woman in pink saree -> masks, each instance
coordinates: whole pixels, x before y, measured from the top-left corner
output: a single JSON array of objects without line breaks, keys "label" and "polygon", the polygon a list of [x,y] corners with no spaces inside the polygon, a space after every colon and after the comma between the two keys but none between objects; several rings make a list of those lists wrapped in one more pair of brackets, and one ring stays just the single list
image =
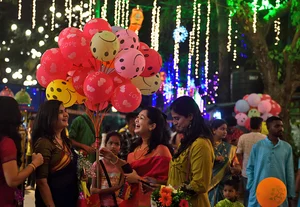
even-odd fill
[{"label": "woman in pink saree", "polygon": [[[143,182],[154,178],[158,184],[166,184],[168,176],[169,164],[172,157],[170,150],[173,149],[169,143],[170,135],[167,130],[167,123],[162,113],[157,108],[149,107],[140,112],[135,122],[136,123],[135,132],[140,138],[135,143],[133,152],[128,155],[127,160],[134,172],[126,175],[126,180],[130,183],[132,196],[129,200],[125,200],[118,206],[123,207],[150,207],[152,188],[148,188]],[[105,148],[100,150],[100,155],[108,159],[113,163],[120,166],[124,166],[126,162],[117,158]]]}]

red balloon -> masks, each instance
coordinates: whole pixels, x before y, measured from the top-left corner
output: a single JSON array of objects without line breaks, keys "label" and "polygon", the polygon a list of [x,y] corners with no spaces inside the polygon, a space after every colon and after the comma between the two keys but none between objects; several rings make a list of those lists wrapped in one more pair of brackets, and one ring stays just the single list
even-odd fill
[{"label": "red balloon", "polygon": [[84,36],[82,32],[80,33],[72,34],[68,34],[66,38],[61,42],[60,48],[61,52],[64,57],[65,58],[71,62],[76,65],[80,65],[83,62],[89,57],[90,51],[89,40]]},{"label": "red balloon", "polygon": [[99,18],[94,18],[87,22],[84,27],[83,30],[84,35],[85,35],[90,41],[94,35],[98,32],[103,31],[108,31],[112,32],[112,30],[111,26],[106,20]]},{"label": "red balloon", "polygon": [[114,85],[113,87],[113,82],[110,77],[106,74],[101,72],[96,72],[89,74],[86,78],[83,85],[83,90],[86,97],[91,101],[96,104],[97,103],[108,101],[111,96],[113,93]]},{"label": "red balloon", "polygon": [[281,107],[276,101],[272,100],[271,101],[271,107],[272,107],[269,113],[275,116],[279,115],[281,111]]},{"label": "red balloon", "polygon": [[101,68],[102,64],[102,62],[93,57],[91,53],[90,52],[90,56],[87,57],[87,58],[82,64],[83,67],[90,67],[94,69],[95,70],[99,70]]},{"label": "red balloon", "polygon": [[86,107],[90,110],[95,111],[101,111],[105,109],[105,107],[106,109],[108,105],[108,101],[96,104],[89,100],[86,100],[84,103]]},{"label": "red balloon", "polygon": [[57,74],[51,74],[47,72],[46,73],[45,67],[46,66],[42,65],[37,69],[36,73],[36,77],[38,82],[42,87],[46,88],[51,81],[58,79],[66,80],[67,74],[66,72],[62,72]]},{"label": "red balloon", "polygon": [[244,100],[246,100],[247,102],[249,94],[248,96],[248,94],[244,96],[243,99]]},{"label": "red balloon", "polygon": [[271,96],[267,94],[262,94],[261,101],[266,100],[272,100]]},{"label": "red balloon", "polygon": [[62,54],[59,48],[53,48],[45,51],[41,58],[41,63],[44,67],[44,68],[48,74],[49,73],[53,75],[58,75],[56,74],[68,72],[71,68],[72,67],[72,63],[65,59]]},{"label": "red balloon", "polygon": [[141,102],[142,98],[142,96],[140,90],[135,87],[132,83],[126,83],[128,84],[121,85],[116,88],[111,98],[111,102],[115,109],[121,112],[126,113],[131,112],[138,108]]},{"label": "red balloon", "polygon": [[81,34],[82,32],[82,31],[76,28],[72,27],[68,27],[68,28],[63,29],[60,33],[58,37],[58,42],[59,48],[64,40],[65,39],[66,39],[69,34]]},{"label": "red balloon", "polygon": [[140,42],[139,50],[142,51],[140,50],[149,49],[151,48],[145,43],[144,42]]},{"label": "red balloon", "polygon": [[89,67],[81,67],[81,68],[76,70],[73,75],[72,78],[73,87],[75,88],[76,92],[83,96],[85,96],[83,89],[83,85],[85,80],[88,75],[95,72],[96,71]]},{"label": "red balloon", "polygon": [[140,76],[145,77],[149,77],[154,75],[159,72],[162,66],[162,59],[159,53],[156,51],[152,49],[143,49],[145,50],[141,50],[145,58],[146,63],[145,68],[145,69],[140,75]]},{"label": "red balloon", "polygon": [[121,76],[117,74],[119,73],[115,72],[110,73],[109,75],[111,78],[113,82],[115,87],[116,87],[123,84],[131,83],[129,79],[124,78]]},{"label": "red balloon", "polygon": [[248,128],[246,129],[251,130],[250,123],[250,118],[248,118],[245,123],[245,128]]}]

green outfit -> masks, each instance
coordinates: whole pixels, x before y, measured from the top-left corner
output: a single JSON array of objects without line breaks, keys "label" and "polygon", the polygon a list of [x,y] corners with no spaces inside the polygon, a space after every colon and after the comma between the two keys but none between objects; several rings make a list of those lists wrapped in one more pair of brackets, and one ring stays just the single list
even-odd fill
[{"label": "green outfit", "polygon": [[[70,127],[69,131],[69,135],[70,139],[72,139],[80,143],[84,144],[88,146],[93,146],[91,145],[95,142],[95,138],[94,127],[92,122],[86,113],[84,115],[76,117],[73,121]],[[95,153],[88,155],[88,160],[92,163],[94,163],[96,161],[96,157]]]},{"label": "green outfit", "polygon": [[217,207],[243,207],[245,206],[241,203],[237,201],[233,202],[227,199],[225,199],[220,201],[214,206]]}]

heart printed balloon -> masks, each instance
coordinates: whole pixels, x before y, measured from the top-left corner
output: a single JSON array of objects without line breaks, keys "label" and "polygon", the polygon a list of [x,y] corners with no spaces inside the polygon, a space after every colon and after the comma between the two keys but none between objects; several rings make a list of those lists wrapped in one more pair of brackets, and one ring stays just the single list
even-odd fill
[{"label": "heart printed balloon", "polygon": [[90,39],[97,33],[101,31],[112,31],[112,29],[109,23],[105,20],[101,18],[94,18],[87,22],[84,27],[83,30],[84,35],[89,39]]}]

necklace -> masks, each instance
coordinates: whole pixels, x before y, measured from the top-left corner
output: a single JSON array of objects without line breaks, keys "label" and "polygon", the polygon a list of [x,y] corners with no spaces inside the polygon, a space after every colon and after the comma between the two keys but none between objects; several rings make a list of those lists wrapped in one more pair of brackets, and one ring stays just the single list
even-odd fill
[{"label": "necklace", "polygon": [[[144,156],[145,156],[145,153],[146,155],[149,147],[148,146],[143,148],[143,149],[140,147],[142,146],[138,147],[134,150],[133,154],[135,159],[135,160],[139,160],[140,159]],[[138,158],[137,156],[137,152],[140,151],[141,153],[141,154]]]}]

